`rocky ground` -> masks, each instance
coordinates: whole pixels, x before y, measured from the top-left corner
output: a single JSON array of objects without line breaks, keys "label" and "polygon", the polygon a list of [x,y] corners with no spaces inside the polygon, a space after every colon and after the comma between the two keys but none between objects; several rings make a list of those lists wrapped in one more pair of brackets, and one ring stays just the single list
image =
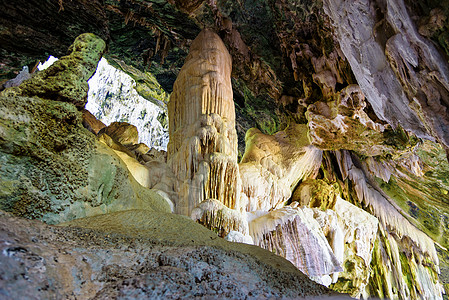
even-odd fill
[{"label": "rocky ground", "polygon": [[3,299],[138,299],[185,299],[238,298],[242,299],[281,298],[297,298],[322,295],[329,297],[333,293],[324,287],[312,282],[287,261],[255,246],[227,242],[219,238],[212,232],[184,217],[143,211],[127,211],[111,215],[82,219],[62,227],[50,226],[34,220],[25,220],[0,211],[0,294]]}]

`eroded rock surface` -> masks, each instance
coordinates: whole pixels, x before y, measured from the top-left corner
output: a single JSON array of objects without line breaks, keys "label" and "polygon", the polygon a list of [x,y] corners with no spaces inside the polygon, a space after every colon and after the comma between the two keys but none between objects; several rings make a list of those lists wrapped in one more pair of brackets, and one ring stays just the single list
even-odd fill
[{"label": "eroded rock surface", "polygon": [[378,120],[372,120],[365,110],[367,105],[365,101],[365,97],[358,85],[350,85],[337,93],[331,93],[332,99],[327,102],[319,102],[309,105],[306,114],[312,144],[324,150],[337,150],[342,149],[351,150],[366,156],[376,156],[397,155],[404,152],[409,151],[412,146],[416,145],[416,138],[412,135],[399,128],[395,130],[388,124],[383,123]]},{"label": "eroded rock surface", "polygon": [[0,211],[0,249],[1,277],[0,286],[3,296],[10,298],[67,298],[96,299],[129,298],[152,299],[160,297],[168,299],[189,299],[199,297],[217,297],[224,298],[247,297],[257,299],[261,298],[282,297],[294,298],[307,296],[332,295],[331,291],[311,281],[285,260],[257,247],[226,242],[220,239],[212,232],[184,217],[141,211],[127,211],[103,216],[77,220],[62,227],[52,227],[36,221],[17,218]]},{"label": "eroded rock surface", "polygon": [[443,58],[432,42],[420,35],[408,12],[404,1],[391,1],[379,2],[366,0],[357,2],[347,1],[324,1],[324,9],[332,20],[342,50],[349,62],[361,88],[379,118],[387,121],[394,126],[400,123],[406,130],[411,130],[420,137],[426,138],[435,137],[448,147],[449,142],[446,129],[448,125],[447,116],[447,104],[449,85],[449,69],[447,60]]},{"label": "eroded rock surface", "polygon": [[[95,69],[94,57],[99,60],[105,44],[95,36],[88,34],[80,37],[74,44],[72,54],[62,58],[49,68],[18,87],[5,90],[0,95],[0,157],[1,161],[0,170],[1,177],[0,208],[23,217],[39,219],[51,224],[86,216],[133,208],[171,212],[170,204],[158,194],[141,186],[128,171],[126,165],[114,151],[98,140],[82,124],[82,115],[77,106],[87,97],[87,78]],[[59,97],[60,94],[72,97],[69,102]],[[17,96],[23,93],[29,93],[35,97]]]},{"label": "eroded rock surface", "polygon": [[5,90],[2,94],[6,96],[26,96],[30,97],[35,96],[47,99],[72,103],[80,109],[84,107],[87,101],[88,86],[87,81],[95,72],[97,65],[105,50],[106,46],[105,42],[94,34],[89,33],[85,33],[76,38],[69,50],[69,55],[62,57],[49,68],[38,73],[30,79],[23,82],[19,87],[15,87]]}]

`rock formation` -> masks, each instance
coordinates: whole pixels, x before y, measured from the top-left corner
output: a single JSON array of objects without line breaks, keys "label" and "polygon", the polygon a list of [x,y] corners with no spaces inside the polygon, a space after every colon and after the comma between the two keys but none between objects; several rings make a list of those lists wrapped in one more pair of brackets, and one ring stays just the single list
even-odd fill
[{"label": "rock formation", "polygon": [[209,199],[216,199],[230,209],[240,209],[239,196],[239,172],[237,162],[237,137],[235,129],[235,116],[230,77],[232,65],[231,57],[221,39],[211,30],[205,29],[198,36],[192,44],[184,65],[175,83],[168,107],[169,117],[169,131],[170,139],[168,147],[168,163],[177,179],[175,191],[179,194],[175,204],[176,212],[186,215],[190,215],[193,209],[202,202]]},{"label": "rock formation", "polygon": [[87,110],[85,109],[81,112],[83,112],[83,126],[90,131],[96,135],[99,131],[105,127],[106,127],[106,125],[97,119],[96,119],[94,115]]},{"label": "rock formation", "polygon": [[360,1],[356,3],[349,1],[324,1],[324,9],[334,23],[341,49],[347,58],[362,90],[379,118],[387,121],[394,126],[400,124],[405,128],[424,138],[435,137],[445,145],[449,145],[447,130],[448,123],[445,117],[438,117],[446,114],[449,91],[449,69],[446,61],[431,42],[419,34],[417,29],[410,16],[405,5],[405,1],[386,1],[382,4],[370,4],[371,1]]},{"label": "rock formation", "polygon": [[[342,149],[351,150],[366,156],[376,156],[397,155],[410,149],[412,141],[407,137],[407,133],[399,128],[395,131],[387,124],[383,124],[379,121],[372,120],[365,111],[366,107],[365,97],[358,85],[350,85],[338,93],[330,94],[334,98],[327,102],[317,102],[309,106],[306,113],[312,144],[323,150],[337,150]],[[392,143],[392,139],[395,139],[395,143]]]},{"label": "rock formation", "polygon": [[329,285],[331,283],[320,277],[342,271],[340,266],[341,262],[337,259],[322,230],[320,225],[314,218],[312,209],[291,208],[287,206],[273,211],[250,222],[250,235],[253,237],[255,244],[260,246],[288,259],[303,272],[310,277],[323,284]]},{"label": "rock formation", "polygon": [[74,103],[79,108],[83,108],[87,101],[88,86],[87,81],[94,73],[98,62],[105,50],[106,46],[105,42],[93,34],[81,34],[69,49],[69,55],[63,57],[54,63],[52,67],[37,73],[34,77],[25,81],[18,87],[10,88],[2,93],[6,96],[26,96],[30,97],[34,96],[41,97],[45,99]]},{"label": "rock formation", "polygon": [[[75,43],[69,56],[62,58],[49,68],[19,86],[3,91],[0,95],[1,101],[0,146],[1,162],[0,173],[1,177],[0,202],[1,209],[24,217],[38,219],[53,224],[77,218],[126,209],[137,208],[170,212],[170,205],[158,194],[141,186],[129,172],[124,162],[108,147],[83,127],[82,122],[82,115],[77,106],[87,98],[87,80],[90,76],[87,72],[93,72],[105,45],[101,39],[89,34],[80,37]],[[26,93],[36,97],[18,96]],[[66,98],[54,95],[64,95],[71,98]],[[77,77],[81,72],[84,77]],[[97,61],[92,61],[95,56]]]},{"label": "rock formation", "polygon": [[[370,283],[372,255],[377,237],[378,227],[378,220],[374,216],[342,199],[338,195],[334,210],[338,218],[338,223],[343,237],[340,242],[334,232],[332,239],[336,242],[343,243],[344,247],[341,264],[343,271],[338,274],[338,280],[334,280],[332,288],[336,290],[345,291],[353,297],[358,298],[362,296],[367,297],[366,286]],[[325,221],[330,218],[324,218]]]},{"label": "rock formation", "polygon": [[38,221],[18,218],[0,211],[0,253],[1,273],[0,288],[5,298],[61,298],[104,299],[127,298],[152,299],[156,298],[181,299],[200,297],[224,298],[247,297],[251,299],[288,297],[293,298],[332,295],[331,291],[311,281],[287,261],[255,246],[227,242],[217,237],[214,233],[184,217],[138,210],[132,210],[77,220],[58,227],[49,226]]},{"label": "rock formation", "polygon": [[322,151],[311,145],[308,138],[307,128],[303,125],[295,125],[285,130],[271,136],[262,133],[256,129],[252,129],[247,133],[246,138],[247,148],[239,166],[242,179],[242,202],[246,198],[246,209],[248,212],[258,210],[268,210],[282,207],[291,196],[293,190],[300,180],[315,176],[321,163],[321,159]]},{"label": "rock formation", "polygon": [[[20,87],[1,93],[0,126],[0,207],[16,216],[0,211],[0,262],[7,268],[1,270],[0,290],[8,298],[34,297],[51,298],[77,297],[81,298],[146,297],[188,298],[193,297],[247,297],[251,298],[337,295],[331,291],[311,281],[287,261],[255,246],[226,242],[211,231],[185,217],[172,214],[169,199],[157,191],[138,183],[143,178],[138,175],[148,169],[136,154],[141,148],[134,133],[127,135],[129,124],[118,124],[102,130],[97,137],[82,126],[82,112],[76,107],[77,101],[69,102],[46,98],[17,96],[24,88]],[[214,213],[220,209],[239,212],[225,206],[221,200],[210,200],[219,208],[215,210],[203,202],[200,207]],[[38,219],[50,224],[60,223],[58,227],[46,225],[36,220],[27,220],[23,218]],[[92,49],[98,40],[92,37],[87,46]],[[60,70],[57,64],[48,69],[47,74]],[[33,78],[23,86],[32,91]],[[218,115],[210,114],[208,120],[220,121]],[[242,230],[238,224],[231,229]],[[209,158],[212,167],[215,158]],[[42,86],[38,80],[37,91]],[[236,147],[234,130],[234,155]],[[224,128],[217,126],[221,133]]]}]

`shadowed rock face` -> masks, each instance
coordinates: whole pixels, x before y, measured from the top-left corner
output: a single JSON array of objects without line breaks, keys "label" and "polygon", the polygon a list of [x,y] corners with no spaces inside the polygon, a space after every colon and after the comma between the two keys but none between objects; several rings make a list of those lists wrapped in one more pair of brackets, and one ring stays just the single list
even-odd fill
[{"label": "shadowed rock face", "polygon": [[76,38],[74,42],[69,49],[69,55],[64,56],[53,64],[52,67],[37,73],[35,76],[23,82],[20,86],[7,89],[2,94],[9,97],[16,95],[31,97],[36,96],[46,99],[74,103],[79,109],[84,108],[87,102],[87,98],[88,86],[87,81],[95,72],[97,65],[105,50],[106,46],[105,42],[96,35],[89,33],[85,33]]},{"label": "shadowed rock face", "polygon": [[[167,91],[172,91],[174,81],[184,61],[191,43],[203,27],[213,28],[223,40],[234,61],[232,86],[236,100],[240,154],[244,153],[244,137],[246,130],[255,125],[265,133],[273,134],[293,121],[305,122],[303,105],[329,99],[329,92],[337,92],[348,85],[358,83],[379,118],[387,120],[394,126],[399,123],[406,129],[413,129],[418,136],[432,136],[445,143],[447,92],[447,68],[448,38],[444,32],[449,26],[446,9],[437,1],[412,2],[367,1],[355,3],[348,1],[319,1],[296,2],[292,1],[245,1],[241,2],[213,1],[104,1],[29,1],[19,0],[5,6],[0,15],[3,30],[0,35],[4,54],[3,74],[9,78],[14,76],[12,70],[19,71],[25,63],[34,66],[34,59],[43,59],[46,52],[60,57],[76,36],[83,32],[93,32],[108,41],[109,54],[141,69],[149,68]],[[344,12],[350,12],[351,18],[344,19]],[[404,27],[397,23],[397,19],[404,19]]]},{"label": "shadowed rock face", "polygon": [[386,1],[382,4],[375,1],[360,1],[352,3],[348,1],[324,1],[324,9],[331,19],[336,29],[336,36],[343,52],[351,65],[354,75],[379,118],[387,121],[393,126],[400,124],[406,129],[412,131],[420,137],[428,138],[432,136],[448,147],[449,145],[447,106],[449,102],[449,70],[446,57],[441,54],[432,42],[419,34],[417,27],[411,18],[404,1]]}]

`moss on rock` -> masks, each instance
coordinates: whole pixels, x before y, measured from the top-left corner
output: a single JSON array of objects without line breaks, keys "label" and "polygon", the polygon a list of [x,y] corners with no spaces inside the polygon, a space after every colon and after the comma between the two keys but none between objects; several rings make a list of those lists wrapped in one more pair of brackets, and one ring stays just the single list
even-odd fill
[{"label": "moss on rock", "polygon": [[5,96],[29,96],[27,97],[37,96],[46,99],[68,102],[75,104],[79,108],[83,108],[87,101],[88,86],[87,81],[95,72],[98,62],[105,51],[106,45],[104,41],[95,35],[90,33],[85,33],[76,38],[69,50],[69,55],[63,57],[57,61],[49,68],[38,73],[30,79],[25,81],[18,87],[9,88],[1,93]]}]

